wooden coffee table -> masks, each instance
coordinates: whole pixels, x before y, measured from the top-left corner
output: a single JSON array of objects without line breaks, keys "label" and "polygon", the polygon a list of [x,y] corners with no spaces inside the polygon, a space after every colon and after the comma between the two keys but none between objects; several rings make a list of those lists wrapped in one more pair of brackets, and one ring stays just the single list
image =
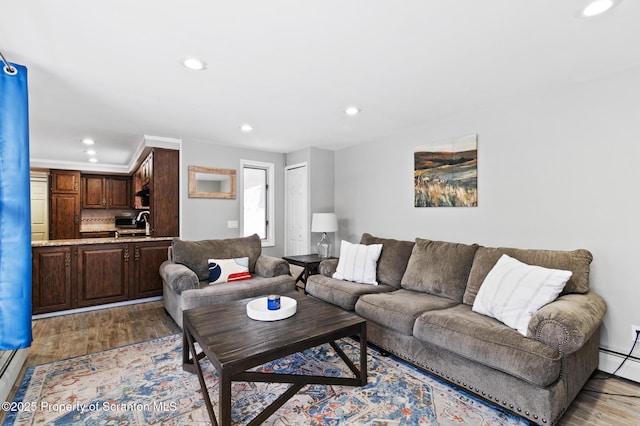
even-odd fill
[{"label": "wooden coffee table", "polygon": [[[231,382],[236,381],[281,383],[291,383],[290,387],[261,413],[252,420],[249,425],[261,424],[306,384],[361,386],[367,384],[367,360],[366,321],[358,316],[295,291],[284,295],[297,300],[297,312],[292,317],[278,321],[266,322],[250,319],[246,313],[246,304],[254,298],[183,311],[183,369],[197,373],[210,419],[214,425],[218,425],[199,361],[206,356],[219,373],[219,423],[224,426],[231,425]],[[264,363],[329,342],[356,377],[335,377],[252,372],[246,371]],[[335,343],[337,339],[358,334],[360,343],[359,369]],[[203,351],[196,354],[194,342],[198,342]]]}]

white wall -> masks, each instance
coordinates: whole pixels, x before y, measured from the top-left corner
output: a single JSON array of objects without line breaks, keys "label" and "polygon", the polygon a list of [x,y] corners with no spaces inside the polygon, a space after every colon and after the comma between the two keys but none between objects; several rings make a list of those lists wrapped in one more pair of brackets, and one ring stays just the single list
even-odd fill
[{"label": "white wall", "polygon": [[[213,238],[231,238],[240,236],[240,229],[227,229],[227,221],[235,220],[241,223],[240,182],[240,159],[274,163],[275,167],[275,202],[275,219],[276,247],[264,247],[263,253],[274,256],[282,256],[284,244],[284,194],[284,154],[224,146],[198,141],[183,140],[181,158],[181,197],[182,201],[181,220],[181,238],[187,240],[199,240]],[[236,200],[220,199],[188,198],[188,169],[190,165],[206,167],[235,169],[237,173]]]},{"label": "white wall", "polygon": [[[606,299],[608,308],[601,334],[601,347],[624,353],[631,348],[631,324],[640,325],[639,226],[640,166],[640,71],[636,70],[547,92],[511,99],[493,107],[412,129],[392,137],[336,152],[336,208],[340,223],[339,238],[358,241],[364,231],[380,236],[412,240],[416,237],[486,245],[569,250],[579,248],[589,249],[594,255],[591,272],[591,287]],[[478,133],[478,174],[479,206],[475,208],[413,208],[413,154],[415,146],[472,133]]]}]

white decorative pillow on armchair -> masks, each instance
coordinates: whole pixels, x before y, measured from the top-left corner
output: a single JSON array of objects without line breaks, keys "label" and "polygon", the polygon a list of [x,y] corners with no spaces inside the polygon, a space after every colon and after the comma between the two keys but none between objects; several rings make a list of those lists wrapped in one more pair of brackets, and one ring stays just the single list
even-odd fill
[{"label": "white decorative pillow on armchair", "polygon": [[361,244],[353,244],[343,240],[341,243],[340,255],[336,271],[333,275],[333,278],[351,281],[359,283],[378,285],[376,276],[377,262],[382,249],[382,244],[363,245]]},{"label": "white decorative pillow on armchair", "polygon": [[529,322],[535,312],[545,305],[556,299],[572,275],[571,271],[551,269],[523,263],[507,255],[503,254],[485,278],[477,294],[472,310],[479,313],[496,319],[526,336]]},{"label": "white decorative pillow on armchair", "polygon": [[221,259],[208,259],[209,277],[209,284],[217,284],[236,281],[247,280],[251,279],[248,264],[248,257],[241,257],[243,258]]}]

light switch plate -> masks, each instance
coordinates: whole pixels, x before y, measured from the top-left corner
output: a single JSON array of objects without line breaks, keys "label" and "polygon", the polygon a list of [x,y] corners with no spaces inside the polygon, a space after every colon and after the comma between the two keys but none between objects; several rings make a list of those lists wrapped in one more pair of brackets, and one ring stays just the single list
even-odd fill
[{"label": "light switch plate", "polygon": [[237,229],[238,227],[238,221],[236,220],[228,220],[227,223],[227,228],[232,229]]}]

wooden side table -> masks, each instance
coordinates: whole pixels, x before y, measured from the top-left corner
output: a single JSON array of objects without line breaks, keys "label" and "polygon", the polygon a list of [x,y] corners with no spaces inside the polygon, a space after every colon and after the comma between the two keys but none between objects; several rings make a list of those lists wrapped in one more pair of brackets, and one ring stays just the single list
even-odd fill
[{"label": "wooden side table", "polygon": [[[303,270],[296,279],[296,287],[302,290],[306,295],[306,291],[305,289],[308,277],[318,273],[318,267],[323,260],[332,259],[337,259],[333,257],[323,258],[316,254],[309,254],[307,255],[300,255],[283,257],[289,264],[299,266],[303,268]],[[298,286],[298,282],[302,282],[303,286]]]}]

